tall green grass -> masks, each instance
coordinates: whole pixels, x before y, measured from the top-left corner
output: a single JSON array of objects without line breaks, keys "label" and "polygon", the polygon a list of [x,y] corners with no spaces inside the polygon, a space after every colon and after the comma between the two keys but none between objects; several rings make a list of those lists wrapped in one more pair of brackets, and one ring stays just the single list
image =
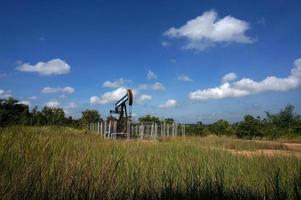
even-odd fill
[{"label": "tall green grass", "polygon": [[100,136],[87,132],[67,128],[51,127],[13,127],[0,129],[0,199],[7,199],[300,199],[301,191],[301,161],[294,157],[266,157],[262,156],[246,157],[234,155],[222,149],[223,145],[230,143],[237,148],[246,147],[237,140],[226,139],[208,139],[207,143],[200,138],[181,138],[161,140],[138,141],[118,140],[104,140]]}]

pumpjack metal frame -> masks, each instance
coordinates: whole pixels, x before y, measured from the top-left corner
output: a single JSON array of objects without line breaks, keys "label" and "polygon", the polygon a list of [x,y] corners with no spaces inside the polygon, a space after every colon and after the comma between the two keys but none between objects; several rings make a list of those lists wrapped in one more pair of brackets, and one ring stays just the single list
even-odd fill
[{"label": "pumpjack metal frame", "polygon": [[133,102],[133,94],[131,89],[128,89],[127,92],[128,93],[115,103],[115,108],[114,110],[110,110],[110,118],[113,119],[112,116],[112,114],[118,114],[119,116],[117,120],[117,133],[126,133],[127,131],[128,121],[131,120],[131,113],[130,111],[128,115],[127,109],[127,105],[126,104],[128,101],[128,105],[131,106],[132,106]]}]

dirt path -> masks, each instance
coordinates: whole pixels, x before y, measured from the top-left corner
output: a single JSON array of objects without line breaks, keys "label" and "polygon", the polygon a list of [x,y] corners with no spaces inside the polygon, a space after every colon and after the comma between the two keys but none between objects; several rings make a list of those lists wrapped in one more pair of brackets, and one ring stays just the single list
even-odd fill
[{"label": "dirt path", "polygon": [[235,154],[240,155],[248,157],[257,156],[293,156],[301,159],[301,152],[288,151],[284,150],[273,150],[265,149],[267,150],[263,150],[247,151],[243,151],[227,150]]},{"label": "dirt path", "polygon": [[299,152],[301,153],[301,143],[284,143],[282,144],[286,146],[288,150],[292,151]]},{"label": "dirt path", "polygon": [[249,151],[245,150],[240,151],[228,149],[227,150],[234,154],[248,157],[257,156],[291,156],[296,157],[301,159],[301,143],[280,143],[286,146],[287,150],[277,150],[265,149],[261,149],[253,151]]}]

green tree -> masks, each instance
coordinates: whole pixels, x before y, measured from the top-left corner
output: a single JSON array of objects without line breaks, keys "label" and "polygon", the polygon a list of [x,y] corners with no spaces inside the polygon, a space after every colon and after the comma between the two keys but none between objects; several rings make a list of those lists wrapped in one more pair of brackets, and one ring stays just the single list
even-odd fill
[{"label": "green tree", "polygon": [[276,138],[282,135],[287,134],[301,134],[301,116],[294,112],[294,106],[292,105],[288,105],[278,113],[274,114],[267,112],[266,111],[267,119],[265,122],[265,126],[266,134],[271,137]]},{"label": "green tree", "polygon": [[214,133],[218,135],[226,134],[226,131],[229,126],[229,123],[225,120],[221,119],[217,121],[209,126],[209,130]]},{"label": "green tree", "polygon": [[294,106],[292,105],[288,105],[277,114],[271,114],[268,112],[266,112],[267,117],[269,122],[273,123],[273,125],[278,126],[276,127],[284,129],[296,124],[300,119],[300,115],[294,113]]},{"label": "green tree", "polygon": [[80,120],[78,119],[74,119],[70,116],[64,120],[67,122],[65,122],[67,126],[75,128],[80,128]]},{"label": "green tree", "polygon": [[82,114],[81,119],[80,119],[83,125],[86,125],[90,123],[95,123],[100,121],[101,119],[101,115],[97,112],[99,111],[95,110],[86,109],[86,110],[82,112]]},{"label": "green tree", "polygon": [[201,136],[205,136],[206,134],[206,132],[204,131],[206,127],[206,125],[198,123],[196,124],[186,124],[185,128],[186,130],[186,134],[190,135]]},{"label": "green tree", "polygon": [[29,109],[27,105],[21,104],[18,101],[18,100],[11,97],[7,98],[9,99],[0,99],[0,126],[4,126],[18,124],[27,124],[29,119],[30,115]]},{"label": "green tree", "polygon": [[160,121],[161,120],[157,117],[149,115],[144,115],[146,116],[141,117],[138,119],[140,123],[141,122],[154,122],[159,123]]},{"label": "green tree", "polygon": [[42,110],[41,113],[47,125],[64,125],[66,121],[65,120],[65,114],[63,109],[61,108],[49,107],[45,106]]},{"label": "green tree", "polygon": [[174,123],[174,119],[172,118],[168,118],[164,119],[165,122],[169,124],[173,124]]},{"label": "green tree", "polygon": [[39,111],[37,106],[35,106],[32,110],[30,114],[30,118],[29,125],[35,125],[40,126],[48,124],[46,122],[46,117],[42,114],[43,113]]},{"label": "green tree", "polygon": [[237,137],[245,137],[249,138],[256,137],[262,137],[263,135],[261,127],[261,124],[259,119],[257,119],[250,115],[246,115],[244,118],[244,121],[243,121],[239,123],[238,124],[236,132]]}]

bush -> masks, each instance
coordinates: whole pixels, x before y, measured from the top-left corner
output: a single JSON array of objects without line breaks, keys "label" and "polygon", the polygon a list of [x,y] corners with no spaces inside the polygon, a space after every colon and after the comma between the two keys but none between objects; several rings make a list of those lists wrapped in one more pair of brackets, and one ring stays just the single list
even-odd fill
[{"label": "bush", "polygon": [[237,137],[245,137],[249,138],[256,137],[263,137],[263,133],[261,131],[261,125],[260,120],[256,119],[252,116],[251,115],[247,115],[244,117],[244,121],[243,121],[239,123],[238,124],[236,132]]},{"label": "bush", "polygon": [[225,120],[221,119],[217,121],[209,126],[209,130],[213,133],[217,135],[221,135],[226,133],[227,128],[229,127],[229,123]]},{"label": "bush", "polygon": [[5,99],[0,99],[0,126],[5,126],[17,124],[27,124],[28,122],[29,116],[30,114],[28,106],[23,104],[18,103],[18,100],[14,99],[10,97],[11,98]]}]

